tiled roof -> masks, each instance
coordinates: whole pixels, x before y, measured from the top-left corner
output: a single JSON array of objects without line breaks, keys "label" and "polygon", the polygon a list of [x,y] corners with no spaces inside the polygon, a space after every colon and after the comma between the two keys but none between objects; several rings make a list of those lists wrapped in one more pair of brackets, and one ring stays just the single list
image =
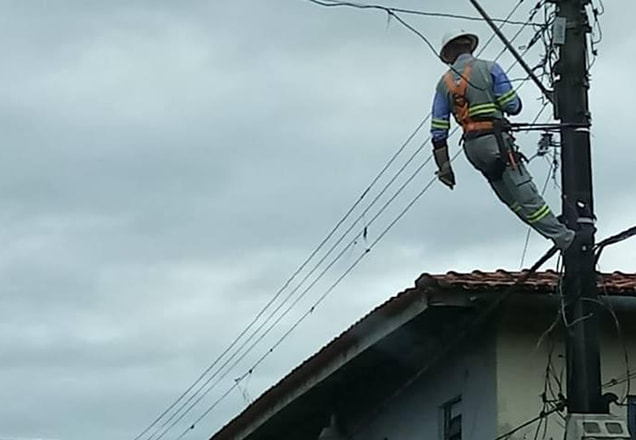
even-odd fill
[{"label": "tiled roof", "polygon": [[[526,271],[511,272],[503,270],[492,272],[484,272],[476,270],[470,273],[449,272],[437,275],[424,273],[415,282],[416,288],[401,292],[373,310],[307,360],[293,370],[283,379],[263,394],[239,415],[213,436],[210,440],[227,440],[235,438],[264,412],[271,408],[311,377],[316,372],[356,344],[357,336],[371,325],[372,318],[379,316],[389,316],[404,310],[420,298],[427,290],[439,292],[464,290],[475,294],[503,290],[513,285]],[[598,284],[604,293],[615,296],[636,296],[636,273],[632,274],[614,272],[610,274],[598,274]],[[559,280],[559,273],[550,270],[536,273],[525,282],[518,285],[515,290],[526,293],[553,293]]]},{"label": "tiled roof", "polygon": [[[416,282],[416,286],[422,288],[448,288],[475,291],[506,288],[512,285],[522,276],[527,273],[526,271],[516,272],[510,272],[503,270],[498,270],[494,272],[482,272],[477,270],[470,273],[447,272],[441,275],[422,274]],[[608,274],[598,274],[598,287],[612,295],[631,294],[636,294],[636,274],[627,274],[619,272]],[[534,274],[529,280],[517,287],[522,291],[540,291],[553,290],[557,285],[559,278],[559,272],[549,270]]]}]

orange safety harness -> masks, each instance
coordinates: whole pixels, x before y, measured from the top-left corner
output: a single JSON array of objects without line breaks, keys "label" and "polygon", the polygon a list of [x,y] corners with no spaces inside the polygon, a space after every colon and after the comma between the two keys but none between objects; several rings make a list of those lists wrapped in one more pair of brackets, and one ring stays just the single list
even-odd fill
[{"label": "orange safety harness", "polygon": [[472,71],[472,63],[468,63],[465,68],[458,81],[456,82],[452,71],[448,71],[444,77],[444,82],[452,95],[454,104],[454,116],[457,122],[462,126],[464,133],[480,131],[494,131],[494,121],[475,121],[469,117],[469,103],[466,98],[466,94]]},{"label": "orange safety harness", "polygon": [[475,121],[469,115],[469,103],[466,97],[466,94],[472,72],[472,63],[468,63],[465,67],[457,82],[456,82],[452,71],[448,71],[444,76],[444,81],[447,87],[452,94],[454,106],[454,116],[456,120],[462,127],[465,134],[473,132],[486,131],[493,132],[497,140],[502,158],[507,158],[507,161],[513,169],[517,169],[515,155],[511,149],[505,147],[505,143],[502,137],[501,125],[492,120]]}]

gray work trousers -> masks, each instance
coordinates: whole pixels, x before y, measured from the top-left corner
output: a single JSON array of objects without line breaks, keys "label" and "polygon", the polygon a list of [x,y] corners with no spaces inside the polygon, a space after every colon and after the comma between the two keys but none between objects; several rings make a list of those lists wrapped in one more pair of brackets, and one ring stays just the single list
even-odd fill
[{"label": "gray work trousers", "polygon": [[[575,233],[558,221],[538,191],[526,167],[519,160],[514,170],[508,163],[502,172],[497,173],[497,166],[501,163],[500,150],[494,135],[486,135],[464,142],[464,150],[470,163],[485,176],[499,199],[505,204],[524,222],[530,226],[541,235],[553,241],[556,246],[562,250],[567,249],[574,239]],[[509,149],[514,147],[512,140],[508,135],[503,134],[504,139]],[[500,173],[501,177],[497,178]]]}]

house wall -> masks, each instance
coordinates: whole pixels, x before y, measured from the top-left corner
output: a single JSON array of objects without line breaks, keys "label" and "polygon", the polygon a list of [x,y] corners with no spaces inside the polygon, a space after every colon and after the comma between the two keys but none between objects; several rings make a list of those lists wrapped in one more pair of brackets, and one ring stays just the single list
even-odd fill
[{"label": "house wall", "polygon": [[[497,336],[496,352],[497,426],[497,436],[502,435],[537,416],[543,408],[541,394],[544,390],[547,361],[550,350],[550,339],[545,337],[539,345],[541,337],[555,319],[557,307],[559,303],[557,298],[531,298],[525,297],[513,298],[502,311]],[[634,316],[636,309],[636,298],[626,298],[614,301],[613,305],[622,328],[623,339],[618,338],[614,320],[606,309],[601,324],[601,348],[602,382],[607,382],[614,378],[621,378],[626,376],[626,367],[623,344],[626,346],[629,358],[633,363],[632,371],[636,371],[636,320]],[[536,438],[562,440],[564,433],[564,420],[555,413],[547,419],[547,426],[542,426]],[[554,369],[558,374],[563,370],[565,350],[563,330],[559,327],[555,331],[553,358]],[[520,440],[535,439],[538,426],[536,423],[512,435],[509,440]],[[605,392],[612,392],[623,398],[627,392],[626,384],[605,388]],[[612,405],[612,414],[624,416],[625,408]],[[631,393],[636,396],[636,378]],[[556,391],[558,386],[553,379],[552,383]],[[565,387],[565,373],[563,373],[563,387]]]},{"label": "house wall", "polygon": [[442,440],[443,414],[441,407],[447,402],[458,396],[462,396],[462,440],[480,440],[494,438],[496,430],[496,418],[495,335],[488,333],[470,342],[467,346],[455,351],[457,354],[450,357],[403,391],[387,405],[365,428],[354,435],[353,439],[376,440]]}]

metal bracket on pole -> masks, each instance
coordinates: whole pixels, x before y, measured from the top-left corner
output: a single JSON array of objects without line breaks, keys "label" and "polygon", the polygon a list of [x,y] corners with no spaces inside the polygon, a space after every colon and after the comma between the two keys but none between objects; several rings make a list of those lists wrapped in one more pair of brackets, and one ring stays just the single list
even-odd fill
[{"label": "metal bracket on pole", "polygon": [[470,0],[471,4],[473,5],[503,43],[512,54],[543,94],[550,102],[554,104],[554,100],[553,91],[548,90],[545,86],[534,73],[531,68],[495,24],[487,13],[476,0]]}]

